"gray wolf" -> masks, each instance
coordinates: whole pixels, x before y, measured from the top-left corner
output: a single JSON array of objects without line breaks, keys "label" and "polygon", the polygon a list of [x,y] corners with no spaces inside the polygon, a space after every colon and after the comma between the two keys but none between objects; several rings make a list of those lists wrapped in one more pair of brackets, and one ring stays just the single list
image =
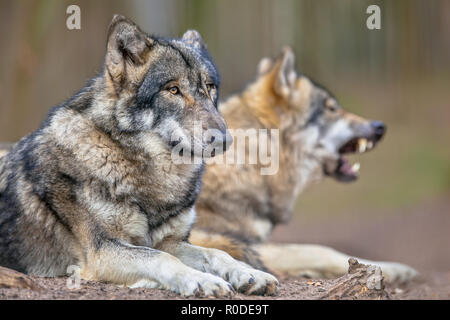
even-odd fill
[{"label": "gray wolf", "polygon": [[[230,143],[225,121],[217,109],[219,75],[199,33],[191,30],[180,39],[165,39],[148,35],[127,18],[117,15],[112,19],[107,38],[107,50],[103,68],[84,88],[67,101],[52,109],[40,129],[20,140],[0,161],[0,265],[30,274],[48,277],[65,275],[68,266],[79,265],[83,278],[101,280],[136,287],[164,288],[185,295],[225,296],[236,290],[249,294],[275,294],[278,281],[271,275],[255,269],[219,250],[199,247],[188,243],[189,234],[196,217],[194,203],[200,190],[206,147],[212,145],[223,151]],[[186,145],[186,150],[192,150],[190,156],[204,161],[186,164],[173,164],[170,151],[180,144]],[[194,123],[201,123],[204,129],[213,129],[220,134],[206,141],[194,136]]]},{"label": "gray wolf", "polygon": [[[203,187],[196,204],[198,219],[190,238],[191,243],[224,250],[237,259],[244,261],[257,268],[270,271],[281,275],[321,277],[335,277],[347,273],[349,255],[320,245],[286,244],[267,243],[267,239],[275,226],[290,220],[297,197],[306,186],[325,177],[345,182],[358,180],[359,164],[350,164],[346,154],[366,152],[373,149],[381,140],[387,128],[381,121],[371,121],[345,111],[330,92],[295,70],[295,56],[291,48],[286,48],[275,61],[269,58],[262,59],[259,65],[257,78],[240,93],[233,95],[221,104],[219,108],[227,122],[229,129],[246,128],[279,128],[279,171],[273,175],[260,175],[260,166],[249,164],[239,165],[209,164],[203,180]],[[412,268],[398,263],[369,261],[358,258],[362,262],[381,266],[387,280],[407,280],[418,274]]]}]

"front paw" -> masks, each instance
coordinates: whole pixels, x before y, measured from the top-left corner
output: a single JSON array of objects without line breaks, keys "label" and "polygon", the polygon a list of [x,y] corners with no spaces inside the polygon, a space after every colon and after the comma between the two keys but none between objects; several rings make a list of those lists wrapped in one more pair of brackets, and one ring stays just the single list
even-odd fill
[{"label": "front paw", "polygon": [[227,281],[229,281],[237,291],[249,295],[275,295],[278,291],[278,280],[273,276],[271,274],[254,269],[245,267],[237,268],[227,273],[225,277]]},{"label": "front paw", "polygon": [[166,283],[147,279],[142,279],[129,286],[131,288],[149,288],[166,289],[186,297],[206,297],[210,296],[221,297],[229,297],[233,295],[234,290],[230,283],[227,282],[221,278],[210,274],[197,271],[191,272],[179,276],[175,276]]},{"label": "front paw", "polygon": [[234,294],[234,290],[230,283],[227,282],[221,278],[208,273],[198,272],[198,273],[187,275],[183,280],[183,285],[179,287],[179,293],[184,296],[188,296],[205,297],[209,296],[222,297],[229,297]]}]

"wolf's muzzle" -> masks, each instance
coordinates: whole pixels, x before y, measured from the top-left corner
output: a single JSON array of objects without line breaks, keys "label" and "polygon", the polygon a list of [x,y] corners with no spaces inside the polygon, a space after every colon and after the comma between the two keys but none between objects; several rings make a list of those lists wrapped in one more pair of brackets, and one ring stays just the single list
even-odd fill
[{"label": "wolf's muzzle", "polygon": [[212,136],[208,142],[208,144],[210,144],[215,148],[220,149],[221,147],[224,152],[232,145],[233,141],[233,139],[228,130],[224,131],[226,132],[221,132],[222,134]]},{"label": "wolf's muzzle", "polygon": [[379,121],[372,121],[371,124],[370,124],[374,132],[374,137],[376,142],[377,142],[382,138],[386,131],[386,126],[383,122]]}]

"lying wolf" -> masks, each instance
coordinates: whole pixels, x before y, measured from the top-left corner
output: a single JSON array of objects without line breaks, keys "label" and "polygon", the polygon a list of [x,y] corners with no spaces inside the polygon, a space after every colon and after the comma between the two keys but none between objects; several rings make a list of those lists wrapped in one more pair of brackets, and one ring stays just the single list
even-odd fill
[{"label": "lying wolf", "polygon": [[[109,28],[106,57],[102,71],[70,99],[52,110],[40,129],[20,140],[0,161],[0,265],[31,274],[50,277],[66,274],[68,266],[79,265],[83,278],[103,280],[135,287],[163,288],[185,295],[229,295],[234,289],[249,294],[275,294],[278,281],[272,276],[235,260],[225,252],[191,245],[187,240],[196,216],[194,204],[200,189],[206,147],[212,145],[223,151],[230,142],[225,122],[217,109],[219,76],[199,34],[190,30],[180,39],[163,39],[147,35],[132,22],[122,16],[115,16]],[[175,164],[172,160],[172,150],[181,144],[191,151],[190,156],[201,161]],[[194,135],[194,123],[201,123],[204,129],[213,129],[220,133],[207,141]]]},{"label": "lying wolf", "polygon": [[[295,57],[291,49],[287,48],[275,62],[267,58],[260,61],[258,77],[242,93],[232,96],[220,105],[220,109],[230,129],[266,128],[279,130],[279,171],[273,175],[261,175],[261,165],[214,164],[208,165],[196,207],[199,217],[190,238],[191,243],[224,250],[234,257],[262,270],[268,269],[276,273],[295,276],[306,275],[313,277],[334,277],[347,273],[349,256],[326,247],[317,245],[283,244],[265,243],[275,226],[290,219],[297,197],[307,184],[324,176],[345,182],[357,180],[359,164],[351,164],[345,155],[353,153],[362,153],[373,149],[383,136],[386,129],[382,122],[367,120],[343,110],[333,96],[326,90],[295,70]],[[416,275],[416,271],[402,264],[386,262],[371,262],[360,259],[364,263],[379,264],[388,280],[407,280]],[[243,151],[248,157],[249,148]]]}]

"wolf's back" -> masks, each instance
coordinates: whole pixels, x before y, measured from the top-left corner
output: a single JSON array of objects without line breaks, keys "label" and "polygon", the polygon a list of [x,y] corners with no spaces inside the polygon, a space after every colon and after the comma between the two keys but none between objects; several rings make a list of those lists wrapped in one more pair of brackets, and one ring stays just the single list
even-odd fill
[{"label": "wolf's back", "polygon": [[[21,173],[20,164],[14,158],[14,154],[10,154],[0,159],[0,265],[14,269],[22,272],[26,272],[26,267],[22,264],[21,259],[24,253],[20,245],[21,232],[19,229],[21,213],[22,213],[20,202],[20,188],[16,182],[20,179]],[[5,154],[0,154],[0,156],[6,155],[11,150],[5,150]]]},{"label": "wolf's back", "polygon": [[15,145],[12,143],[8,143],[0,142],[0,158],[7,154],[13,147]]},{"label": "wolf's back", "polygon": [[51,137],[42,130],[38,130],[32,134],[23,138],[5,155],[0,160],[0,265],[26,273],[44,276],[52,276],[65,274],[66,266],[75,262],[72,255],[70,230],[65,227],[61,217],[56,212],[48,198],[59,193],[61,181],[56,174],[59,166],[52,145]]}]

